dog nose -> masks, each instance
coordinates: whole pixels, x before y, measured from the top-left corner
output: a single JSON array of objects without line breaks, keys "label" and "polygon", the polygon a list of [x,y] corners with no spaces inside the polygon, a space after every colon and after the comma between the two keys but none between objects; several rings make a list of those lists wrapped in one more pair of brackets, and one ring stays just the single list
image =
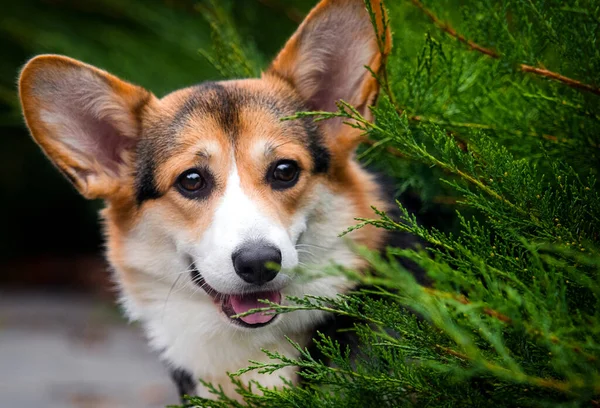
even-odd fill
[{"label": "dog nose", "polygon": [[236,272],[244,281],[257,285],[261,285],[274,279],[281,267],[281,262],[282,258],[280,250],[270,245],[262,243],[253,243],[242,247],[235,252],[232,256],[233,265]]}]

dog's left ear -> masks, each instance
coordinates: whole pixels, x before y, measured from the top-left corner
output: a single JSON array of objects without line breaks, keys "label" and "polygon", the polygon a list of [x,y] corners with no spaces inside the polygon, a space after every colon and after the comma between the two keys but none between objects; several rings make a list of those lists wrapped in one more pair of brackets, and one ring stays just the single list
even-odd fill
[{"label": "dog's left ear", "polygon": [[[366,118],[372,119],[368,106],[374,102],[379,90],[379,83],[365,67],[369,67],[377,73],[385,56],[391,50],[391,36],[388,28],[384,33],[382,14],[382,5],[380,0],[368,0],[375,15],[379,39],[363,0],[322,0],[309,14],[275,59],[266,73],[279,76],[290,82],[307,104],[310,110],[321,111],[337,111],[336,102],[341,99],[351,104]],[[357,144],[358,140],[357,133],[352,131],[347,127],[343,128],[340,119],[326,122],[327,137],[334,138],[337,145]]]}]

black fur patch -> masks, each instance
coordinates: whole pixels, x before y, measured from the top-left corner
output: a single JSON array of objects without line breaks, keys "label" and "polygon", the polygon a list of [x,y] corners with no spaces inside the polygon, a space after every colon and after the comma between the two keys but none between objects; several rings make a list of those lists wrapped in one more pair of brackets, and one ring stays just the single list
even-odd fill
[{"label": "black fur patch", "polygon": [[174,146],[175,133],[171,131],[165,126],[155,126],[148,129],[137,146],[136,151],[135,186],[136,198],[139,207],[144,201],[159,198],[161,195],[156,184],[155,177],[156,166],[166,155],[171,147]]},{"label": "black fur patch", "polygon": [[190,396],[195,394],[196,384],[191,374],[187,371],[183,369],[171,369],[170,372],[171,377],[175,384],[182,403],[186,403],[184,396],[186,395]]},{"label": "black fur patch", "polygon": [[210,115],[214,117],[219,125],[233,138],[236,136],[239,123],[239,109],[244,103],[242,94],[235,88],[228,88],[216,82],[206,82],[194,87],[193,93],[180,110],[176,114],[171,124],[171,128],[174,130],[187,122],[193,114]]},{"label": "black fur patch", "polygon": [[304,118],[302,119],[304,127],[309,139],[309,148],[314,164],[313,172],[317,174],[321,173],[325,173],[329,170],[331,157],[329,151],[325,146],[324,141],[324,137],[316,124],[311,118]]},{"label": "black fur patch", "polygon": [[216,117],[219,124],[232,138],[236,137],[239,124],[239,112],[238,107],[243,104],[243,98],[237,92],[229,92],[229,90],[221,86],[213,88],[216,94],[216,100],[214,106],[213,115]]},{"label": "black fur patch", "polygon": [[154,199],[160,197],[154,178],[154,163],[151,156],[150,157],[146,156],[138,160],[138,168],[137,168],[135,181],[136,199],[138,205],[147,200]]},{"label": "black fur patch", "polygon": [[[420,209],[420,204],[404,197],[400,197],[396,194],[398,190],[393,180],[388,176],[378,172],[369,170],[375,174],[382,197],[389,197],[391,208],[385,213],[394,220],[400,221],[401,212],[395,202],[396,198],[407,209],[409,213],[418,214]],[[426,242],[407,232],[397,231],[388,231],[386,241],[381,249],[382,253],[386,247],[390,247],[406,249],[425,249],[428,245]],[[396,257],[396,260],[407,270],[411,272],[419,284],[424,285],[429,285],[430,283],[427,278],[426,272],[419,267],[416,263],[406,258]],[[420,217],[417,217],[419,222],[421,221]]]}]

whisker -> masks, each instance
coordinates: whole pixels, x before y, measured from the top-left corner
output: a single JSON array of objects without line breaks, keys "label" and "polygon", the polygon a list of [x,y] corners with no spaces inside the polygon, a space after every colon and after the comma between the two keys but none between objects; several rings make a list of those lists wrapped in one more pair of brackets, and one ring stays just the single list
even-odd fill
[{"label": "whisker", "polygon": [[162,276],[156,279],[154,279],[154,282],[161,282],[169,278],[182,275],[191,273],[194,270],[192,269],[188,269],[190,270],[185,270],[183,271],[170,273]]},{"label": "whisker", "polygon": [[193,272],[196,269],[191,267],[195,264],[194,263],[193,260],[186,268],[185,270],[177,272],[169,273],[160,277],[161,278],[155,279],[154,278],[154,282],[161,282],[171,277],[178,276]]},{"label": "whisker", "polygon": [[172,291],[175,286],[178,282],[182,275],[179,275],[176,280],[175,280],[171,286],[167,296],[165,302],[163,306],[162,318],[160,319],[164,320],[164,318],[166,311],[166,307],[170,297]]},{"label": "whisker", "polygon": [[318,260],[319,258],[317,255],[307,250],[297,249],[299,250],[297,250],[299,254],[303,254],[307,255],[313,259],[314,260]]},{"label": "whisker", "polygon": [[302,247],[310,247],[322,249],[327,250],[331,250],[335,248],[333,247],[327,247],[313,244],[299,243],[295,245],[297,247],[295,248]]}]

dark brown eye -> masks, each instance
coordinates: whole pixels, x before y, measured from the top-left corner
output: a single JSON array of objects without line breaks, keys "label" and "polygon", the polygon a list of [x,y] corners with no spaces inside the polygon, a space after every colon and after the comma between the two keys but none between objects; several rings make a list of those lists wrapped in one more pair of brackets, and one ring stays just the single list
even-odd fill
[{"label": "dark brown eye", "polygon": [[266,178],[274,189],[279,190],[289,188],[296,184],[300,171],[298,164],[294,161],[290,160],[281,160],[272,165]]},{"label": "dark brown eye", "polygon": [[176,183],[179,191],[185,196],[189,198],[199,198],[207,194],[208,181],[206,176],[203,171],[196,169],[189,169],[179,176]]}]

